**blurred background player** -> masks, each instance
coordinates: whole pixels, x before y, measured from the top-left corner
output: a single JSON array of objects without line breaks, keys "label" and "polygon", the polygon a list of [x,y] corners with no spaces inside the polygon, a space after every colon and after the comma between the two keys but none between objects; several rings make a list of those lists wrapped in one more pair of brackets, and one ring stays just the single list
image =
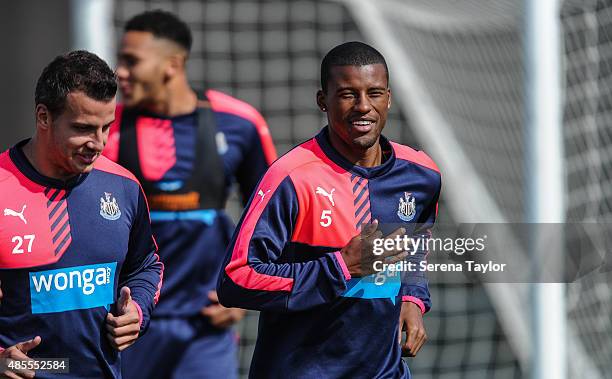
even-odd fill
[{"label": "blurred background player", "polygon": [[[370,46],[359,42],[350,42],[335,47],[325,57],[321,65],[321,89],[317,94],[318,107],[327,114],[328,125],[313,138],[290,151],[271,166],[258,186],[257,196],[252,198],[232,240],[218,287],[221,304],[261,310],[259,331],[249,377],[263,378],[291,376],[329,378],[349,377],[370,378],[378,377],[409,378],[410,372],[402,359],[398,336],[403,326],[408,336],[405,352],[415,354],[426,339],[422,316],[431,306],[427,279],[421,276],[377,286],[372,278],[372,242],[383,235],[378,226],[403,224],[390,234],[389,238],[406,233],[417,224],[432,226],[435,220],[441,184],[440,174],[434,162],[424,153],[390,141],[381,135],[391,103],[388,69],[383,56]],[[395,260],[405,257],[405,252],[391,251],[388,258]],[[403,202],[413,203],[415,207],[397,207]],[[425,251],[418,251],[415,258],[422,259]]]},{"label": "blurred background player", "polygon": [[132,171],[141,181],[151,208],[153,232],[159,244],[166,271],[160,302],[156,310],[148,338],[141,341],[126,353],[124,371],[125,378],[214,377],[237,377],[237,339],[230,327],[243,317],[244,311],[219,305],[215,289],[218,274],[234,225],[223,210],[233,183],[239,184],[243,202],[247,201],[259,179],[276,155],[267,126],[262,116],[249,105],[215,90],[193,91],[184,70],[193,39],[188,26],[171,13],[158,10],[137,15],[126,23],[119,50],[117,73],[123,101],[118,107],[105,155]]},{"label": "blurred background player", "polygon": [[[121,377],[119,352],[131,345],[148,326],[151,312],[158,297],[163,267],[157,256],[145,198],[136,179],[125,169],[101,156],[114,116],[117,85],[115,75],[103,60],[86,51],[76,51],[57,57],[45,67],[37,82],[35,96],[36,131],[33,137],[20,142],[0,155],[0,208],[4,209],[0,239],[0,277],[3,295],[0,310],[0,346],[13,346],[0,354],[4,358],[8,350],[27,353],[36,358],[69,358],[69,372],[60,376],[68,378],[100,377],[117,378]],[[46,371],[38,371],[36,377],[48,377]],[[18,342],[34,338],[23,345]]]}]

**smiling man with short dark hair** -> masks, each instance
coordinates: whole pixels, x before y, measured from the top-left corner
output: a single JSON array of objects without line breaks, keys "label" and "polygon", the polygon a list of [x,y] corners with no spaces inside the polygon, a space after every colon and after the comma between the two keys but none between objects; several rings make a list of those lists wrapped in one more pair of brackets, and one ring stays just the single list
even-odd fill
[{"label": "smiling man with short dark hair", "polygon": [[[440,173],[434,162],[424,153],[390,141],[381,135],[391,103],[387,66],[381,54],[372,47],[360,42],[349,42],[333,48],[323,60],[321,71],[322,88],[317,94],[317,105],[327,115],[328,125],[318,135],[296,147],[274,163],[263,177],[242,218],[227,254],[225,267],[218,285],[219,298],[224,305],[261,310],[259,333],[250,372],[252,378],[307,377],[330,378],[408,378],[411,374],[400,356],[416,354],[426,340],[422,317],[431,305],[426,277],[418,276],[379,287],[374,285],[373,255],[373,241],[381,237],[383,224],[394,224],[389,239],[402,235],[415,224],[434,225],[441,184]],[[405,251],[392,250],[380,256],[393,262],[408,257]],[[397,342],[403,328],[408,338],[403,346]],[[416,205],[400,212],[398,207],[407,202]],[[416,259],[425,255],[425,251],[418,251]]]},{"label": "smiling man with short dark hair", "polygon": [[[25,359],[25,352],[31,357],[48,359],[52,366],[60,366],[58,358],[65,358],[63,378],[121,378],[119,352],[131,345],[147,328],[152,310],[158,298],[163,268],[152,236],[146,200],[138,182],[131,173],[101,155],[107,140],[110,126],[115,118],[115,95],[117,88],[115,75],[103,60],[88,51],[74,51],[55,58],[43,71],[36,86],[35,109],[36,130],[32,138],[20,142],[0,155],[0,209],[4,209],[0,232],[0,278],[2,285],[2,303],[0,307],[0,346],[8,348],[0,353],[0,358]],[[44,378],[53,374],[41,365],[35,376]],[[20,372],[25,378],[33,373]]]}]

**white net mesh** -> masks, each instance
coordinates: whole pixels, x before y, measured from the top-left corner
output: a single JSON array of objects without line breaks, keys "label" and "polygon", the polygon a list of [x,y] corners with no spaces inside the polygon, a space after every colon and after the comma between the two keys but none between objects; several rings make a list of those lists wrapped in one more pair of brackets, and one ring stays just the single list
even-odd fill
[{"label": "white net mesh", "polygon": [[[568,219],[577,221],[608,222],[612,219],[612,19],[612,2],[592,0],[582,2],[568,1],[564,4],[561,17],[565,39],[565,96],[564,119],[567,179]],[[599,273],[593,273],[568,286],[569,306],[569,319],[592,361],[604,378],[612,378],[612,317],[612,296],[611,291],[612,277]],[[593,244],[601,243],[603,235],[591,235]]]},{"label": "white net mesh", "polygon": [[410,58],[415,72],[421,79],[435,109],[451,127],[456,140],[463,148],[479,176],[508,221],[521,221],[523,217],[523,194],[522,128],[525,118],[523,111],[524,76],[520,1],[470,1],[452,2],[437,0],[433,1],[389,1],[382,9],[381,13],[390,28],[401,36],[397,40]]},{"label": "white net mesh", "polygon": [[[524,123],[523,2],[511,0],[429,0],[377,1],[376,5],[404,51],[411,59],[415,73],[421,79],[437,113],[452,127],[453,143],[461,145],[486,189],[507,221],[521,221],[524,217],[523,147]],[[311,0],[151,1],[116,1],[115,22],[117,39],[127,18],[147,9],[162,8],[175,12],[189,24],[194,33],[194,47],[188,69],[193,85],[198,88],[217,88],[249,102],[261,111],[268,122],[278,150],[282,153],[315,133],[324,123],[314,103],[320,60],[330,48],[344,41],[362,39],[367,24],[354,21],[351,13],[341,3]],[[612,130],[610,126],[612,57],[610,5],[603,1],[582,1],[565,2],[560,16],[563,25],[565,50],[565,122],[568,189],[568,218],[575,220],[610,220],[612,204]],[[486,291],[480,285],[466,286],[431,283],[434,307],[425,319],[430,340],[417,357],[408,362],[416,378],[517,378],[523,376],[516,353],[511,348]],[[610,289],[606,280],[594,275],[568,287],[571,327],[601,377],[611,377],[612,338]],[[431,141],[417,140],[413,129],[414,113],[396,104],[385,132],[390,138],[428,151]],[[257,331],[257,315],[251,312],[241,325],[241,373],[246,376]],[[465,188],[445,186],[443,193],[440,220],[447,221],[461,216],[447,211],[455,204],[444,204],[450,193],[461,193]],[[391,71],[391,87],[395,86],[395,73]]]}]

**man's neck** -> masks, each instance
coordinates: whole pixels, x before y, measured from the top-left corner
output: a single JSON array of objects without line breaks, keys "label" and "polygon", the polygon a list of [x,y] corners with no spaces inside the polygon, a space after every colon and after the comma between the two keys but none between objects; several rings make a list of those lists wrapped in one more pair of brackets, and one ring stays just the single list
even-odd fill
[{"label": "man's neck", "polygon": [[195,111],[197,104],[197,95],[190,87],[186,80],[183,80],[173,84],[169,84],[162,98],[158,99],[155,103],[150,104],[145,107],[148,110],[161,115],[172,117],[191,113]]},{"label": "man's neck", "polygon": [[51,178],[65,181],[75,176],[73,175],[67,175],[63,172],[64,171],[53,166],[50,159],[44,159],[46,153],[40,140],[39,136],[35,135],[21,148],[26,158],[35,170],[42,175]]},{"label": "man's neck", "polygon": [[358,166],[369,168],[377,166],[382,163],[382,150],[380,144],[380,137],[372,147],[364,149],[356,149],[348,145],[332,132],[329,132],[329,138],[330,142],[334,149],[350,162]]}]

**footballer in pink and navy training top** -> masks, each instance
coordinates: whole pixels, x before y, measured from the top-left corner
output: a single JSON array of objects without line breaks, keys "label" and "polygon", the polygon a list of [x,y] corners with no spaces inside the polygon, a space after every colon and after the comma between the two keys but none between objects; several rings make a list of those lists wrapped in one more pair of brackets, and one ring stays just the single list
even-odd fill
[{"label": "footballer in pink and navy training top", "polygon": [[184,377],[233,379],[238,377],[238,339],[232,326],[243,317],[244,310],[224,307],[217,301],[216,282],[235,225],[224,210],[232,186],[238,185],[245,204],[270,163],[276,159],[276,153],[264,118],[251,105],[216,90],[193,90],[188,81],[185,64],[188,58],[192,40],[190,28],[174,14],[159,9],[135,15],[126,23],[119,47],[117,73],[122,97],[104,154],[133,172],[143,186],[151,211],[152,228],[166,269],[159,303],[153,313],[148,333],[124,354],[123,374],[126,379]]},{"label": "footballer in pink and navy training top", "polygon": [[[382,55],[369,46],[357,41],[338,46],[329,52],[322,64],[322,88],[317,97],[320,109],[327,113],[328,125],[313,138],[301,144],[277,160],[264,175],[244,214],[231,243],[218,287],[219,298],[224,305],[260,310],[259,331],[250,372],[251,378],[410,378],[410,372],[401,357],[403,348],[398,341],[399,332],[405,328],[408,336],[406,353],[414,355],[426,339],[421,316],[431,307],[427,278],[419,274],[377,285],[375,279],[361,268],[363,241],[371,237],[360,236],[360,230],[400,224],[396,231],[415,229],[413,233],[425,233],[435,220],[441,184],[440,172],[434,162],[424,153],[390,141],[381,135],[390,103],[387,68]],[[427,252],[420,250],[411,259],[420,260]]]},{"label": "footballer in pink and navy training top", "polygon": [[[45,68],[38,82],[36,92],[36,133],[32,138],[19,143],[0,155],[0,208],[3,212],[0,227],[0,277],[3,295],[0,311],[0,358],[68,359],[67,373],[54,373],[42,368],[36,372],[36,378],[121,378],[120,351],[132,344],[147,328],[162,282],[163,266],[157,255],[155,242],[152,236],[146,199],[138,182],[131,173],[101,155],[114,117],[116,82],[112,71],[99,57],[84,51],[76,51],[58,57]],[[18,344],[33,338],[27,345]]]}]

